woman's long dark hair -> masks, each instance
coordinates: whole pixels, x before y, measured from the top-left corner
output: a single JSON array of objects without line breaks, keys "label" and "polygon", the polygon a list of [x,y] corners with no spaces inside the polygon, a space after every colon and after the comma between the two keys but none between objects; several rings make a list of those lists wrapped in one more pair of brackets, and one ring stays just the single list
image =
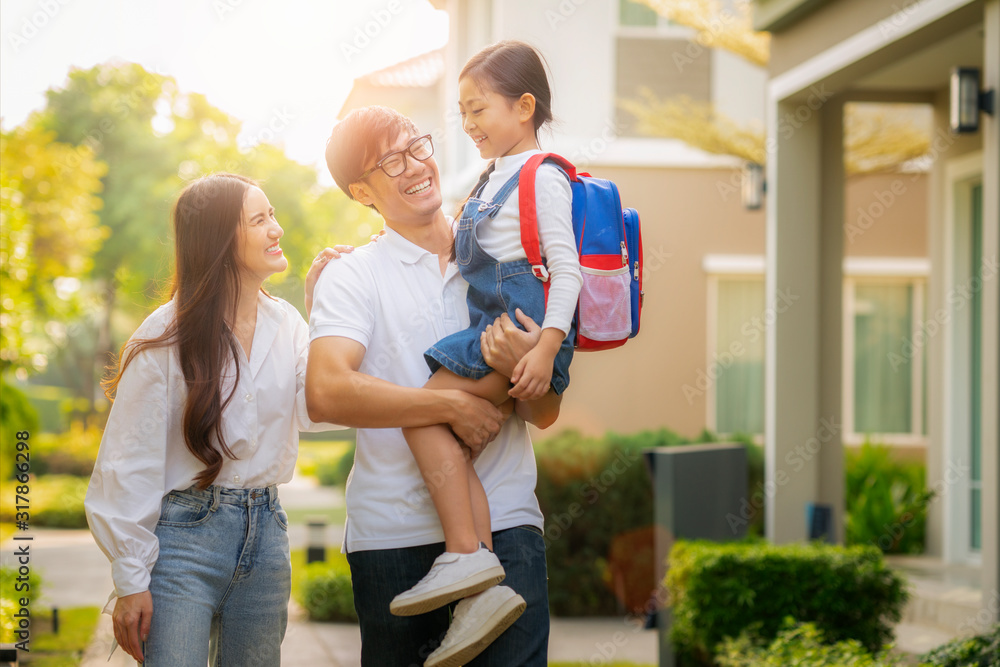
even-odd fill
[{"label": "woman's long dark hair", "polygon": [[[103,384],[109,399],[115,391],[127,367],[142,350],[176,344],[188,392],[183,419],[183,435],[189,451],[206,466],[194,479],[200,488],[208,488],[219,474],[225,457],[235,458],[225,442],[222,430],[222,412],[232,398],[239,381],[239,345],[226,320],[234,321],[241,283],[241,266],[238,249],[246,193],[256,182],[239,175],[221,173],[204,177],[189,184],[179,196],[172,213],[175,235],[175,269],[171,293],[176,302],[175,318],[160,336],[150,339],[130,340],[123,348],[119,370]],[[222,398],[222,376],[231,356],[236,373],[232,391]]]}]

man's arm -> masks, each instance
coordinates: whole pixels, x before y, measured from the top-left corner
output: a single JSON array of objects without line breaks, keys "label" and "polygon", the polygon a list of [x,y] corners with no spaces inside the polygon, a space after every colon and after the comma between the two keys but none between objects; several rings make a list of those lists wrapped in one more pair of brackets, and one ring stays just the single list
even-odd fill
[{"label": "man's arm", "polygon": [[306,401],[310,419],[360,428],[418,427],[444,423],[450,425],[458,438],[475,451],[482,448],[498,434],[504,420],[500,410],[489,402],[461,391],[403,387],[358,371],[366,351],[362,344],[349,338],[337,336],[324,336],[311,342],[306,377]]},{"label": "man's arm", "polygon": [[[499,372],[509,377],[522,357],[537,344],[541,334],[540,326],[518,309],[516,313],[518,320],[526,329],[520,329],[505,313],[486,329],[481,340],[481,349],[487,364]],[[541,429],[549,428],[559,416],[562,397],[550,388],[547,393],[537,400],[525,401],[518,399],[515,403],[515,413],[524,420]]]}]

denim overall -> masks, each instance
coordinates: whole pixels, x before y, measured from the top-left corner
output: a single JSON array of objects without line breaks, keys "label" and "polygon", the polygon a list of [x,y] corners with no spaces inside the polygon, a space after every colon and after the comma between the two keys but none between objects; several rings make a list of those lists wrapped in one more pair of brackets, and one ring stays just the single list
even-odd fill
[{"label": "denim overall", "polygon": [[[494,370],[484,362],[480,346],[480,334],[505,311],[516,324],[515,308],[519,308],[539,325],[543,323],[545,312],[544,286],[533,274],[527,258],[508,262],[500,262],[483,250],[476,237],[476,228],[482,222],[488,225],[517,186],[520,169],[500,189],[489,202],[478,199],[479,191],[465,204],[455,237],[455,253],[459,271],[469,285],[467,299],[470,318],[470,328],[445,337],[425,352],[425,358],[432,372],[443,366],[459,376],[480,379]],[[556,393],[561,394],[569,384],[569,367],[573,354],[573,336],[571,331],[563,342],[555,359],[551,385]]]}]

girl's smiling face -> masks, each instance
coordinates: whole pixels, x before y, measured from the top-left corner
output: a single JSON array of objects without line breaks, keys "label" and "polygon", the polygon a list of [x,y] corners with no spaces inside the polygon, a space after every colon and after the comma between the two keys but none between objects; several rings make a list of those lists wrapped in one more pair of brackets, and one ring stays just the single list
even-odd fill
[{"label": "girl's smiling face", "polygon": [[273,274],[283,272],[287,267],[288,263],[281,250],[279,241],[284,232],[274,216],[274,209],[261,189],[257,187],[249,187],[245,197],[243,211],[243,226],[242,233],[238,235],[238,253],[245,275],[245,280],[261,283]]},{"label": "girl's smiling face", "polygon": [[472,138],[482,157],[489,159],[512,155],[538,148],[533,121],[535,102],[533,95],[525,94],[519,99],[511,100],[482,86],[469,75],[459,81],[459,107],[465,132]]}]

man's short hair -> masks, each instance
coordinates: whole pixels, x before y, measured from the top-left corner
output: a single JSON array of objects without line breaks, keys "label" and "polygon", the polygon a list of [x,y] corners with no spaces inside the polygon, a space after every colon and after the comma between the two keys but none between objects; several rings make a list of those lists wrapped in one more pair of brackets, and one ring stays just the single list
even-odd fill
[{"label": "man's short hair", "polygon": [[332,133],[327,142],[325,156],[330,173],[341,190],[353,199],[348,185],[357,181],[364,172],[368,161],[378,156],[403,132],[417,134],[417,128],[409,118],[389,107],[375,105],[355,109],[334,126]]}]

